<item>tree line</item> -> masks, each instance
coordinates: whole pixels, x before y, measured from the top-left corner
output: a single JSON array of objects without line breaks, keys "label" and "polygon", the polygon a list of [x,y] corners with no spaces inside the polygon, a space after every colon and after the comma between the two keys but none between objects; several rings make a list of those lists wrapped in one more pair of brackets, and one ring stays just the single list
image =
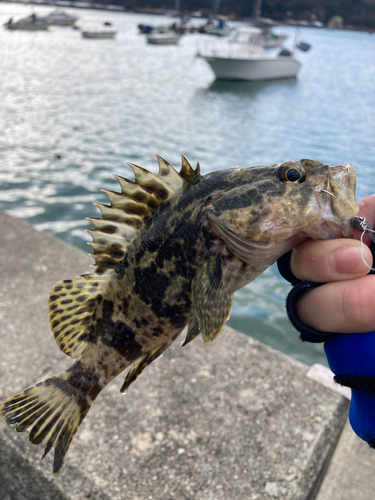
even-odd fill
[{"label": "tree line", "polygon": [[[326,24],[332,17],[337,15],[342,17],[345,25],[370,27],[375,28],[375,0],[262,0],[261,15],[279,21],[283,21],[288,18],[307,21],[316,20]],[[102,2],[122,5],[129,10],[137,10],[149,8],[154,9],[172,9],[179,4],[181,12],[191,12],[201,10],[207,12],[212,11],[215,5],[215,0],[181,0],[177,2],[173,0],[102,0]],[[219,13],[223,15],[234,15],[239,18],[252,17],[256,0],[221,0],[219,6]]]}]

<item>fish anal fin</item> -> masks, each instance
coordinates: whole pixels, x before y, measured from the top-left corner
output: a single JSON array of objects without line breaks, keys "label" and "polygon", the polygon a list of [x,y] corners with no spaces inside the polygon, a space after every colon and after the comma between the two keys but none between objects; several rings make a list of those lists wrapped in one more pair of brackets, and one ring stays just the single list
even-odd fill
[{"label": "fish anal fin", "polygon": [[82,353],[86,346],[87,339],[93,334],[93,327],[95,319],[95,313],[98,302],[98,295],[102,294],[109,281],[112,272],[110,274],[81,276],[76,280],[69,280],[61,281],[55,284],[50,293],[49,300],[49,314],[51,327],[58,345],[63,352],[73,358],[79,357]]},{"label": "fish anal fin", "polygon": [[200,333],[199,326],[199,324],[197,316],[195,316],[189,321],[187,334],[184,343],[183,341],[182,347],[186,345],[196,338]]},{"label": "fish anal fin", "polygon": [[220,255],[215,255],[206,260],[202,267],[198,271],[192,282],[192,293],[193,301],[197,316],[199,325],[199,329],[202,335],[204,342],[211,341],[220,333],[224,324],[230,316],[233,302],[233,295],[227,288],[223,280],[221,261]]},{"label": "fish anal fin", "polygon": [[148,366],[166,350],[171,344],[171,342],[166,342],[166,343],[150,351],[145,355],[140,358],[134,362],[127,374],[124,382],[120,390],[121,393],[125,392],[129,387],[138,377],[144,370]]}]

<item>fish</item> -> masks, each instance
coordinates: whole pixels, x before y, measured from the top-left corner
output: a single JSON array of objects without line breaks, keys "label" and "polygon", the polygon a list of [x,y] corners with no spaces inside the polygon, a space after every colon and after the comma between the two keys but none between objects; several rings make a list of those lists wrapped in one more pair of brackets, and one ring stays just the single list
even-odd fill
[{"label": "fish", "polygon": [[359,212],[355,197],[356,176],[354,167],[348,163],[330,166],[321,162],[305,159],[245,168],[229,168],[201,175],[199,161],[194,169],[183,155],[179,172],[158,155],[159,171],[157,175],[136,165],[128,163],[134,173],[134,181],[115,175],[122,192],[104,190],[110,204],[97,204],[102,216],[90,219],[94,228],[88,230],[93,240],[94,272],[56,283],[49,294],[49,315],[51,328],[60,350],[76,361],[66,371],[42,381],[7,400],[0,408],[2,417],[19,432],[28,432],[31,444],[45,444],[44,456],[54,447],[53,475],[59,472],[72,440],[94,401],[109,382],[129,367],[120,392],[126,391],[142,372],[170,346],[187,326],[185,345],[201,335],[203,342],[213,341],[219,334],[231,313],[234,293],[260,275],[281,256],[306,239],[327,239],[352,236],[352,218]]}]

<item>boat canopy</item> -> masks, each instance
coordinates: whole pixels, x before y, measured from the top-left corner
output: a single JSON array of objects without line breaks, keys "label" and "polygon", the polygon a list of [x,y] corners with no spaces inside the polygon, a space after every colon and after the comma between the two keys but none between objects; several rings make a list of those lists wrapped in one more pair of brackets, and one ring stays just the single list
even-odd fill
[{"label": "boat canopy", "polygon": [[265,38],[263,30],[259,28],[255,27],[245,27],[239,28],[233,30],[226,40],[231,43],[235,43],[243,45],[261,45]]}]

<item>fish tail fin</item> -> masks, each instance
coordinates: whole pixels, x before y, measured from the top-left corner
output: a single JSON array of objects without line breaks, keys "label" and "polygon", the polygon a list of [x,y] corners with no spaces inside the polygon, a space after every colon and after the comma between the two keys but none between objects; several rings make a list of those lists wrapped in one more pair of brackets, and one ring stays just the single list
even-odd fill
[{"label": "fish tail fin", "polygon": [[55,448],[53,473],[57,474],[61,468],[65,456],[72,440],[97,394],[86,394],[83,388],[68,380],[72,375],[70,370],[39,383],[7,400],[4,405],[0,407],[1,415],[8,424],[17,424],[15,430],[19,432],[30,432],[29,441],[34,444],[45,443],[45,449],[42,459],[53,448]]}]

